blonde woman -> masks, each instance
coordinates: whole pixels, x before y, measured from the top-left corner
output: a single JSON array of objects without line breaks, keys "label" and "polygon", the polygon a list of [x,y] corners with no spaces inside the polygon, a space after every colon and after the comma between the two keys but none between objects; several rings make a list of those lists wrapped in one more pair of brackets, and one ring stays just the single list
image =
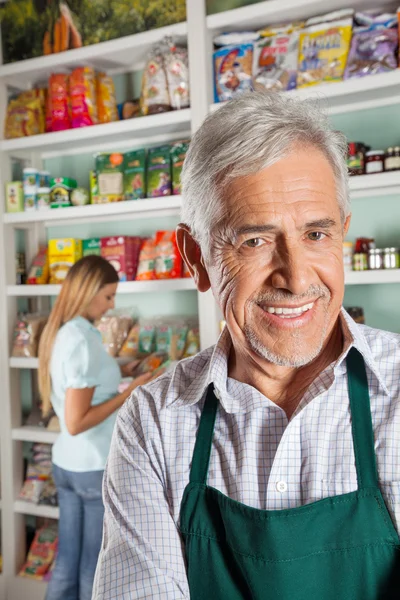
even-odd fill
[{"label": "blonde woman", "polygon": [[136,387],[147,382],[151,376],[147,374],[136,379],[124,393],[116,392],[122,376],[132,372],[133,362],[121,369],[116,361],[103,348],[100,334],[93,324],[113,307],[118,281],[118,274],[109,262],[98,256],[88,256],[76,263],[69,271],[49,318],[40,343],[39,354],[39,386],[45,414],[52,405],[60,421],[61,432],[53,448],[53,473],[58,493],[60,510],[58,555],[47,593],[47,600],[90,600],[94,575],[101,544],[104,509],[102,499],[102,479],[117,411]]}]

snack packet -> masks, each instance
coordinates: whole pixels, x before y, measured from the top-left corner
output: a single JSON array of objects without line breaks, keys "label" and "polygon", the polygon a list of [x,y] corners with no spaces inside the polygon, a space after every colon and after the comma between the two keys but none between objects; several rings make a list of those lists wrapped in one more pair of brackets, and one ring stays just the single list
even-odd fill
[{"label": "snack packet", "polygon": [[173,109],[180,109],[187,108],[190,104],[189,74],[188,63],[188,53],[187,48],[174,44],[171,38],[167,38],[166,42],[167,48],[164,57],[170,103]]},{"label": "snack packet", "polygon": [[142,320],[140,323],[139,339],[138,352],[138,357],[141,358],[145,357],[152,353],[154,349],[155,339],[155,335],[156,329],[154,321]]},{"label": "snack packet", "polygon": [[110,314],[103,316],[97,325],[97,329],[100,331],[102,338],[102,342],[104,347],[110,356],[116,357],[117,356],[125,341],[132,326],[132,319],[130,315],[116,313],[114,314]]},{"label": "snack packet", "polygon": [[49,569],[56,556],[58,543],[57,526],[55,525],[47,525],[37,531],[28,553],[27,560],[21,569],[19,573],[20,576],[31,577],[35,579],[42,579]]},{"label": "snack packet", "polygon": [[301,24],[290,24],[292,25],[272,27],[260,32],[261,38],[254,43],[253,67],[254,81],[254,87],[260,86],[265,89],[271,90],[284,91],[295,89],[297,85],[297,68],[299,39]]},{"label": "snack packet", "polygon": [[199,331],[198,327],[191,327],[188,332],[187,337],[185,349],[184,351],[183,358],[186,358],[194,356],[200,351],[200,338]]},{"label": "snack packet", "polygon": [[145,196],[145,181],[146,153],[144,149],[132,151],[124,153],[124,200],[134,200],[146,197]]},{"label": "snack packet", "polygon": [[298,77],[297,82],[298,87],[305,87],[325,82],[340,81],[343,77],[351,42],[353,15],[353,10],[344,10],[307,20],[305,29],[300,32],[299,49]]},{"label": "snack packet", "polygon": [[223,47],[214,52],[214,92],[215,102],[222,102],[231,99],[237,95],[246,91],[252,89],[252,79],[253,45],[251,42],[231,46]]},{"label": "snack packet", "polygon": [[8,105],[5,119],[4,136],[7,139],[12,139],[44,133],[44,117],[42,104],[40,98],[33,95],[27,97],[24,93],[19,95],[16,99],[11,100]]},{"label": "snack packet", "polygon": [[13,357],[37,357],[38,348],[40,337],[46,324],[48,317],[37,313],[31,314],[21,314],[18,318],[14,331],[13,347],[12,354]]},{"label": "snack packet", "polygon": [[69,79],[69,90],[71,105],[71,110],[72,128],[77,128],[92,125],[98,123],[96,96],[96,81],[94,68],[88,67],[79,67],[72,72]]},{"label": "snack packet", "polygon": [[143,116],[165,112],[171,110],[171,103],[169,95],[166,71],[164,62],[163,49],[162,45],[157,45],[150,52],[143,75],[142,82],[142,89],[140,105]]},{"label": "snack packet", "polygon": [[387,72],[397,68],[398,60],[398,40],[397,19],[395,14],[383,14],[374,16],[368,13],[356,13],[355,20],[358,26],[354,28],[353,35],[344,78],[349,79],[356,77]]},{"label": "snack packet", "polygon": [[147,183],[146,185],[148,197],[154,197],[167,196],[171,195],[171,178],[170,149],[169,145],[150,149],[148,155],[147,178]]},{"label": "snack packet", "polygon": [[119,120],[116,99],[114,82],[111,76],[104,73],[98,73],[97,76],[96,94],[97,100],[98,122],[101,123],[107,123],[117,121]]},{"label": "snack packet", "polygon": [[168,354],[161,352],[159,353],[155,352],[150,355],[143,360],[134,371],[132,375],[134,379],[135,378],[141,375],[149,372],[153,372],[160,368],[168,359]]},{"label": "snack packet", "polygon": [[63,74],[52,74],[49,79],[49,101],[51,105],[51,128],[52,132],[65,130],[71,128],[71,122],[69,112],[69,97],[68,76]]},{"label": "snack packet", "polygon": [[156,250],[156,242],[154,238],[150,238],[145,240],[142,246],[139,256],[139,262],[136,277],[136,281],[147,281],[155,279],[155,275],[154,268],[155,270]]},{"label": "snack packet", "polygon": [[33,261],[29,271],[27,280],[27,284],[32,285],[44,285],[48,283],[49,279],[49,270],[48,251],[47,247],[41,247],[38,253],[35,257]]},{"label": "snack packet", "polygon": [[176,240],[176,231],[160,231],[156,233],[156,249],[155,272],[155,279],[173,279],[180,278],[182,273],[182,258],[179,252]]},{"label": "snack packet", "polygon": [[186,155],[189,145],[189,141],[180,141],[182,142],[177,142],[171,145],[170,153],[172,166],[172,191],[173,195],[181,195],[181,180],[180,182],[181,173]]},{"label": "snack packet", "polygon": [[129,358],[133,359],[137,357],[139,351],[140,323],[136,323],[130,330],[126,338],[118,355],[124,358]]}]

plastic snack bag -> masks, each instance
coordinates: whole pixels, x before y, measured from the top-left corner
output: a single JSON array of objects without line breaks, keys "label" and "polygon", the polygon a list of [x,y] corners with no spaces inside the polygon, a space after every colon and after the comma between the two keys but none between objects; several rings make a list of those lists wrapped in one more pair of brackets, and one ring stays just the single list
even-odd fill
[{"label": "plastic snack bag", "polygon": [[14,335],[12,355],[14,357],[37,357],[37,354],[40,337],[46,324],[48,317],[38,314],[22,314],[19,317],[14,330]]},{"label": "plastic snack bag", "polygon": [[132,320],[131,316],[122,314],[110,314],[102,317],[100,321],[97,325],[97,329],[101,332],[103,346],[110,355],[116,358],[125,341],[132,326]]},{"label": "plastic snack bag", "polygon": [[107,123],[117,121],[119,120],[116,99],[114,83],[112,77],[111,77],[104,73],[97,73],[97,83],[96,87],[97,103],[98,119],[99,123]]},{"label": "plastic snack bag", "polygon": [[145,197],[145,183],[146,161],[146,153],[144,149],[132,151],[124,153],[124,200],[133,200],[140,199]]},{"label": "plastic snack bag", "polygon": [[344,77],[346,79],[387,72],[397,68],[398,58],[398,41],[397,18],[395,14],[387,14],[375,15],[367,13],[356,13],[355,20],[358,26],[354,28],[352,40]]},{"label": "plastic snack bag", "polygon": [[146,185],[148,197],[154,197],[167,196],[171,195],[171,168],[170,147],[168,146],[159,147],[150,149],[148,154],[147,177],[147,185]]},{"label": "plastic snack bag", "polygon": [[189,145],[189,141],[183,141],[181,142],[177,142],[171,145],[170,156],[171,154],[172,172],[172,191],[173,195],[181,195],[181,180],[180,182],[181,173],[186,155]]},{"label": "plastic snack bag", "polygon": [[229,46],[218,49],[214,54],[214,90],[215,102],[222,102],[231,99],[237,95],[246,91],[252,89],[252,77],[253,47],[253,43],[244,43],[233,46]]},{"label": "plastic snack bag", "polygon": [[155,279],[155,273],[156,247],[156,243],[154,238],[150,238],[145,240],[141,249],[139,256],[139,262],[136,277],[136,281],[146,281]]},{"label": "plastic snack bag", "polygon": [[142,81],[141,108],[143,115],[155,114],[171,110],[171,103],[169,95],[168,86],[163,54],[164,50],[162,45],[157,45],[151,50],[144,72]]},{"label": "plastic snack bag", "polygon": [[139,322],[131,328],[123,345],[119,353],[119,356],[125,358],[129,358],[133,359],[137,357],[139,349],[140,326]]},{"label": "plastic snack bag", "polygon": [[299,31],[302,25],[297,24],[278,27],[272,27],[260,32],[261,38],[254,43],[253,69],[254,79],[254,87],[260,86],[265,89],[284,91],[295,89],[297,85],[297,69],[299,38]]},{"label": "plastic snack bag", "polygon": [[310,19],[306,23],[305,29],[300,32],[299,49],[298,78],[297,83],[298,87],[304,87],[321,83],[338,81],[342,80],[349,52],[352,32],[353,10],[343,10],[326,15]]},{"label": "plastic snack bag", "polygon": [[155,279],[173,279],[180,278],[182,273],[182,258],[179,252],[176,241],[176,231],[160,231],[156,233],[156,250],[155,273]]},{"label": "plastic snack bag", "polygon": [[168,359],[168,355],[163,352],[155,352],[150,355],[143,360],[133,372],[133,379],[141,375],[149,372],[153,372],[160,368]]},{"label": "plastic snack bag", "polygon": [[54,525],[49,525],[44,527],[43,527],[37,531],[28,553],[27,560],[20,571],[19,575],[36,579],[42,579],[49,569],[55,558],[58,544],[58,540],[57,527]]},{"label": "plastic snack bag", "polygon": [[48,251],[47,247],[42,247],[34,259],[28,273],[27,284],[32,285],[44,285],[48,283],[50,274],[49,275],[49,270]]},{"label": "plastic snack bag", "polygon": [[183,356],[183,358],[186,358],[194,356],[200,351],[200,338],[199,331],[198,327],[191,327],[188,332],[187,337],[186,344]]},{"label": "plastic snack bag", "polygon": [[69,90],[71,105],[71,111],[72,127],[77,128],[92,125],[98,123],[96,96],[96,78],[94,69],[90,67],[79,67],[72,72],[69,79]]},{"label": "plastic snack bag", "polygon": [[51,131],[61,131],[71,128],[71,124],[69,110],[68,76],[64,74],[52,74],[49,79],[49,100],[51,104]]},{"label": "plastic snack bag", "polygon": [[164,58],[170,102],[173,109],[180,109],[187,108],[190,104],[189,74],[188,63],[188,53],[187,48],[174,44],[171,38],[167,38],[166,43],[168,48],[165,53]]}]

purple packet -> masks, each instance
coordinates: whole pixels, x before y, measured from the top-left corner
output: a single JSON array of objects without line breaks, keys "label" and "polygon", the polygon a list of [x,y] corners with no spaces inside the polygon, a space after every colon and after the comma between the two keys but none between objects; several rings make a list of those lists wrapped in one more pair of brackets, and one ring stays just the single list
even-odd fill
[{"label": "purple packet", "polygon": [[374,29],[354,31],[344,77],[345,80],[357,77],[361,77],[368,75],[388,72],[397,68],[398,33],[396,28],[374,28]]}]

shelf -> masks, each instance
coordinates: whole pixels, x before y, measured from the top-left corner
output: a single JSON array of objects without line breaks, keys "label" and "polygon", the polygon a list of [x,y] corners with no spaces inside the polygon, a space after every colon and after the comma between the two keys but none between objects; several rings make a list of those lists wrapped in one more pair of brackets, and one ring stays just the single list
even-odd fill
[{"label": "shelf", "polygon": [[95,204],[83,206],[44,210],[44,211],[12,213],[4,214],[3,221],[6,224],[27,224],[37,222],[44,223],[45,226],[52,226],[58,223],[64,224],[77,221],[82,222],[86,220],[91,222],[95,222],[115,220],[128,217],[137,218],[155,218],[181,214],[182,199],[179,195],[160,198],[152,198],[141,200],[117,202],[106,204]]},{"label": "shelf", "polygon": [[59,519],[59,507],[54,507],[42,505],[37,505],[26,501],[16,500],[14,503],[14,512],[16,513],[47,518],[54,519]]},{"label": "shelf", "polygon": [[389,284],[400,283],[400,269],[393,270],[376,270],[356,272],[345,272],[345,285],[362,285],[385,284]]},{"label": "shelf", "polygon": [[[153,281],[142,281],[122,282],[118,285],[117,294],[123,294],[148,293],[159,293],[175,291],[192,291],[197,289],[194,282],[191,278],[185,278],[183,279],[176,279]],[[7,295],[14,297],[28,297],[51,296],[55,296],[59,294],[61,287],[60,285],[12,285],[7,287]]]},{"label": "shelf", "polygon": [[27,577],[15,576],[15,577],[7,579],[7,590],[9,599],[20,600],[24,600],[29,598],[29,600],[44,600],[46,592],[47,586],[46,582]]},{"label": "shelf", "polygon": [[351,199],[371,197],[377,197],[393,195],[400,195],[400,171],[392,171],[394,172],[381,173],[358,176],[353,176],[349,178],[349,184]]},{"label": "shelf", "polygon": [[364,9],[377,6],[376,0],[353,0],[350,2],[347,0],[334,0],[327,5],[326,0],[268,0],[256,4],[226,11],[212,15],[207,16],[207,25],[208,29],[214,32],[223,31],[235,31],[256,30],[267,25],[281,22],[307,19],[327,12],[351,7],[355,9]]},{"label": "shelf", "polygon": [[41,427],[27,426],[12,429],[12,439],[18,441],[33,442],[50,444],[54,444],[56,440],[59,435],[59,432],[49,431]]},{"label": "shelf", "polygon": [[[286,92],[291,97],[296,97],[302,100],[317,100],[323,108],[325,108],[330,115],[345,113],[397,104],[400,97],[400,68],[391,72],[368,76],[335,83],[326,83],[306,88],[302,88]],[[217,110],[223,103],[216,103],[210,106],[210,112]]]},{"label": "shelf", "polygon": [[159,136],[170,136],[179,132],[186,132],[190,130],[191,116],[190,108],[170,112],[109,123],[90,126],[8,140],[0,141],[0,151],[12,153],[14,151],[36,151],[41,153],[42,157],[49,158],[61,155],[82,154],[86,152],[101,150],[104,144],[112,142],[113,146],[121,144],[137,147],[145,143],[148,137],[149,144],[154,138],[154,144],[165,138]]},{"label": "shelf", "polygon": [[153,45],[167,35],[186,37],[187,33],[187,26],[185,22],[100,43],[69,51],[7,64],[0,67],[0,78],[4,79],[9,85],[22,89],[41,82],[46,82],[50,73],[55,72],[68,72],[79,66],[89,64],[98,70],[110,73],[127,71],[141,68],[146,60],[149,51]]}]

